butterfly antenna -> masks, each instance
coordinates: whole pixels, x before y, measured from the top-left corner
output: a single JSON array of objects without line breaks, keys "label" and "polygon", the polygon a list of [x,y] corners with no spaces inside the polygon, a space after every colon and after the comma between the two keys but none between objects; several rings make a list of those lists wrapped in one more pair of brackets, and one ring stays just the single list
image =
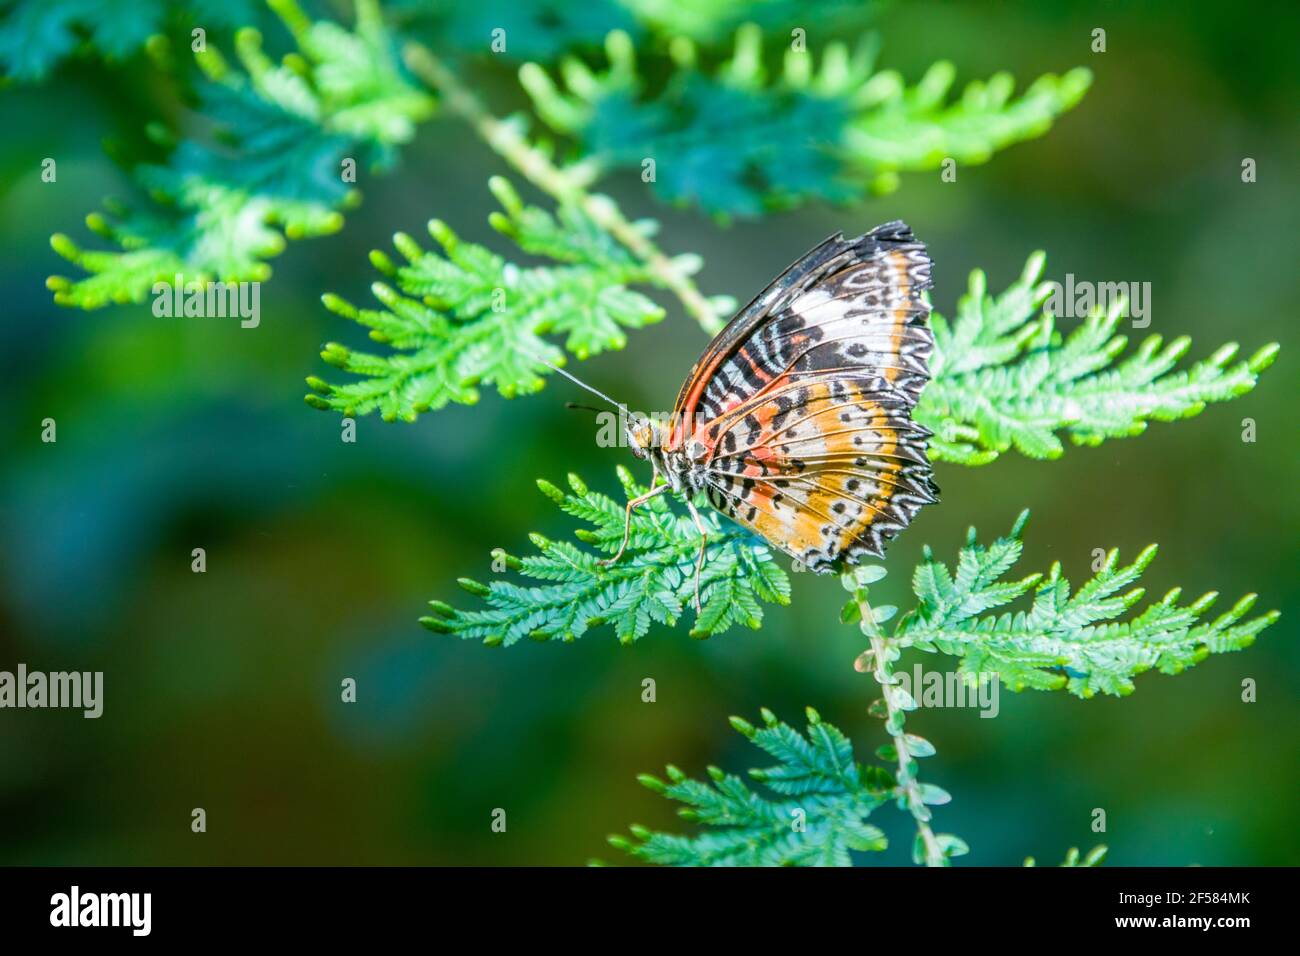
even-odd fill
[{"label": "butterfly antenna", "polygon": [[626,415],[628,411],[625,405],[616,401],[597,389],[587,384],[562,368],[540,357],[533,355],[535,360],[568,379],[575,384],[597,396],[620,410]]}]

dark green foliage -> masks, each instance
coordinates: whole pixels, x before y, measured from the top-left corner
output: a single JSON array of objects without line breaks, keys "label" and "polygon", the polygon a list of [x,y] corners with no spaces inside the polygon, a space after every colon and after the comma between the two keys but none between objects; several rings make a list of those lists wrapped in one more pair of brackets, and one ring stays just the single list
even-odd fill
[{"label": "dark green foliage", "polygon": [[[595,626],[609,625],[624,645],[645,635],[653,623],[672,625],[685,614],[694,614],[695,563],[701,539],[691,519],[669,507],[662,494],[634,512],[628,550],[617,564],[601,565],[599,556],[573,543],[530,536],[539,553],[521,559],[496,551],[494,564],[545,584],[528,587],[500,578],[487,585],[464,579],[461,586],[486,600],[488,610],[461,612],[440,601],[430,602],[435,614],[421,619],[429,629],[495,645],[510,645],[522,638],[573,641]],[[710,529],[700,586],[702,611],[695,615],[691,635],[702,639],[739,623],[757,630],[763,617],[762,602],[788,604],[790,589],[787,576],[762,542],[733,524],[723,529],[716,515],[706,508],[703,513]],[[541,490],[567,513],[592,526],[576,532],[576,538],[606,555],[615,553],[623,536],[625,505],[601,493],[591,491],[577,476],[569,475],[570,494],[539,480]],[[620,465],[618,475],[628,499],[645,492]]]},{"label": "dark green foliage", "polygon": [[[1212,654],[1243,649],[1280,616],[1276,610],[1242,621],[1257,599],[1250,593],[1211,622],[1198,621],[1218,597],[1214,591],[1183,607],[1177,603],[1182,589],[1175,588],[1128,619],[1121,617],[1138,603],[1145,592],[1134,585],[1156,554],[1156,545],[1147,546],[1130,565],[1119,565],[1117,550],[1107,554],[1101,570],[1072,592],[1057,562],[1046,572],[1015,580],[1004,580],[1023,550],[1020,535],[1029,513],[1023,512],[1008,535],[987,546],[978,544],[973,527],[952,572],[926,549],[926,560],[914,573],[913,586],[919,602],[916,609],[901,619],[892,638],[901,647],[913,646],[961,656],[960,670],[973,681],[994,676],[1010,690],[1063,688],[1084,699],[1099,692],[1116,695],[1132,693],[1134,676],[1153,668],[1165,674],[1177,674]],[[1034,596],[1030,609],[993,615],[984,613],[1008,604],[1032,590]]]},{"label": "dark green foliage", "polygon": [[1044,76],[1015,98],[1011,76],[1002,73],[985,83],[971,83],[955,101],[947,98],[956,73],[951,64],[938,63],[913,87],[907,87],[896,72],[874,70],[874,46],[864,41],[852,55],[843,44],[830,43],[816,68],[812,52],[789,49],[776,82],[768,82],[759,27],[749,25],[737,31],[734,57],[712,70],[699,67],[695,46],[683,36],[672,42],[673,75],[661,89],[642,77],[629,36],[615,31],[607,39],[608,68],[597,73],[576,58],[565,59],[560,71],[564,90],[538,65],[527,65],[520,74],[543,121],[576,140],[582,156],[607,168],[631,168],[648,179],[648,160],[654,161],[653,189],[667,201],[697,203],[718,217],[757,216],[767,208],[792,206],[813,198],[840,202],[860,198],[866,191],[887,192],[897,188],[899,171],[937,168],[945,158],[964,164],[984,162],[999,148],[1042,134],[1056,117],[1077,103],[1091,82],[1088,70],[1076,70],[1060,78]]},{"label": "dark green foliage", "polygon": [[[613,0],[413,0],[385,4],[400,19],[412,21],[410,30],[416,35],[454,46],[469,54],[479,54],[516,63],[531,59],[548,60],[576,47],[598,46],[609,30],[620,29],[636,32],[637,26],[627,6]],[[504,30],[504,48],[493,49],[494,30]]]},{"label": "dark green foliage", "polygon": [[434,101],[405,78],[394,58],[390,37],[373,2],[359,1],[355,33],[329,21],[311,22],[291,0],[278,0],[274,5],[299,47],[278,66],[265,57],[259,32],[246,28],[237,34],[236,51],[245,72],[232,71],[212,45],[196,57],[210,80],[201,93],[200,109],[215,127],[211,138],[185,140],[171,150],[165,164],[140,166],[136,176],[157,202],[140,210],[110,203],[108,216],[90,215],[86,224],[122,251],[83,251],[63,234],[51,238],[55,251],[91,274],[79,281],[53,276],[48,283],[58,303],[90,309],[114,303],[143,301],[157,282],[253,281],[269,278],[267,259],[283,251],[285,241],[335,232],[343,225],[342,211],[360,198],[343,176],[343,159],[353,159],[358,173],[393,162],[394,147],[411,139],[415,122],[430,114]]},{"label": "dark green foliage", "polygon": [[788,92],[760,95],[727,86],[697,74],[685,74],[670,102],[639,104],[630,91],[617,91],[597,101],[591,122],[583,132],[582,151],[619,168],[639,168],[647,156],[656,162],[655,190],[663,200],[681,204],[696,202],[712,213],[757,218],[766,208],[795,205],[808,198],[842,202],[853,198],[857,191],[844,179],[834,154],[818,142],[819,135],[842,128],[847,112],[840,102]]},{"label": "dark green foliage", "polygon": [[708,767],[709,781],[693,780],[671,765],[667,767],[667,782],[646,774],[639,778],[645,786],[686,806],[678,814],[704,828],[697,836],[685,837],[631,826],[633,839],[610,837],[610,843],[649,863],[681,866],[852,866],[851,852],[881,851],[888,845],[883,833],[865,820],[890,797],[895,782],[887,770],[855,761],[852,744],[837,728],[821,720],[815,709],[807,708],[808,725],[804,734],[778,720],[769,710],[762,710],[763,727],[758,728],[735,716],[731,725],[779,763],[748,774],[774,794],[770,797],[751,788],[741,777]]},{"label": "dark green foliage", "polygon": [[[874,71],[869,45],[852,55],[843,44],[830,43],[814,67],[813,54],[789,49],[777,82],[767,82],[759,25],[738,29],[733,58],[706,70],[690,35],[709,36],[747,7],[721,3],[692,10],[660,56],[672,79],[652,86],[637,72],[628,32],[612,29],[605,37],[611,68],[597,75],[570,56],[561,68],[568,90],[561,94],[540,67],[530,63],[520,74],[544,120],[579,143],[581,176],[563,175],[566,204],[601,171],[656,162],[655,189],[672,201],[699,201],[719,215],[750,215],[815,198],[840,201],[896,187],[898,170],[934,168],[943,158],[976,163],[1009,143],[1038,134],[1081,96],[1088,83],[1086,71],[1041,80],[1015,100],[1007,77],[969,86],[958,100],[946,102],[953,69],[941,62],[910,90],[895,73]],[[128,206],[110,199],[86,224],[114,248],[84,249],[62,233],[51,237],[54,251],[89,274],[81,279],[53,276],[47,281],[58,304],[88,308],[143,301],[159,282],[264,281],[287,240],[334,233],[361,194],[340,173],[346,159],[361,173],[385,170],[433,107],[432,96],[409,79],[398,62],[397,39],[374,0],[358,0],[356,30],[308,18],[294,0],[270,0],[298,48],[276,64],[265,55],[257,29],[238,29],[233,43],[243,71],[229,69],[212,38],[196,59],[207,78],[195,94],[194,134],[181,139],[154,124],[149,132],[165,152],[164,162],[137,166],[136,178],[152,201]],[[152,37],[199,22],[221,28],[255,19],[251,10],[149,0],[130,9],[80,0],[55,0],[44,7],[19,2],[0,29],[0,59],[25,76],[38,76],[87,36],[111,56],[125,55]],[[573,50],[629,15],[612,5],[591,10],[545,1],[509,10],[508,56]],[[495,8],[400,6],[391,16],[412,31],[470,43]],[[788,47],[789,4],[773,3],[751,11]],[[715,319],[704,300],[680,282],[671,285],[696,319],[709,328]],[[650,26],[688,11],[635,5],[630,14]],[[148,47],[160,62],[167,59],[163,42]],[[491,29],[475,42],[489,50]]]},{"label": "dark green foliage", "polygon": [[0,25],[0,72],[17,81],[35,81],[43,79],[53,68],[83,45],[92,47],[110,59],[123,59],[138,50],[150,36],[162,28],[169,5],[163,0],[17,0],[5,4],[4,17]]},{"label": "dark green foliage", "polygon": [[176,39],[189,45],[193,28],[202,26],[210,37],[217,31],[257,24],[264,19],[266,4],[255,0],[8,0],[0,5],[0,74],[19,82],[39,82],[68,57],[82,51],[119,63],[141,50],[151,39],[175,34]]},{"label": "dark green foliage", "polygon": [[1226,401],[1249,392],[1277,354],[1277,344],[1263,346],[1248,360],[1230,364],[1238,348],[1232,342],[1183,371],[1173,370],[1191,345],[1185,335],[1162,346],[1160,335],[1146,337],[1136,352],[1121,360],[1128,339],[1119,332],[1125,306],[1115,302],[1107,312],[1098,308],[1067,335],[1057,330],[1054,317],[1044,308],[1051,286],[1041,280],[1045,258],[1036,252],[1017,281],[997,297],[987,294],[984,273],[972,271],[968,293],[959,300],[956,319],[950,322],[936,312],[930,317],[937,345],[931,361],[932,380],[922,394],[915,416],[935,432],[930,448],[932,458],[970,465],[986,464],[1011,447],[1032,458],[1059,458],[1064,447],[1056,432],[1065,432],[1076,445],[1099,445],[1104,439],[1141,434],[1150,420],[1168,421],[1195,416],[1209,403]]},{"label": "dark green foliage", "polygon": [[550,259],[556,264],[529,268],[506,261],[483,246],[461,240],[442,221],[431,221],[428,228],[440,251],[429,252],[401,233],[393,241],[406,263],[396,267],[383,253],[372,253],[372,262],[396,287],[378,282],[371,288],[384,310],[360,310],[334,295],[323,297],[329,310],[370,328],[370,337],[396,350],[385,356],[360,353],[330,342],[321,353],[326,361],[363,379],[334,386],[314,377],[307,381],[316,390],[306,398],[313,406],[355,415],[378,411],[387,420],[413,421],[420,412],[438,409],[451,401],[470,405],[479,399],[478,384],[494,385],[506,398],[539,390],[549,369],[539,359],[562,365],[566,352],[544,336],[561,336],[564,349],[581,359],[626,345],[625,330],[661,320],[664,310],[629,285],[657,283],[653,275],[576,206],[562,206],[554,216],[538,207],[525,206],[507,181],[496,177],[489,184],[506,212],[492,215],[490,222],[525,252]]}]

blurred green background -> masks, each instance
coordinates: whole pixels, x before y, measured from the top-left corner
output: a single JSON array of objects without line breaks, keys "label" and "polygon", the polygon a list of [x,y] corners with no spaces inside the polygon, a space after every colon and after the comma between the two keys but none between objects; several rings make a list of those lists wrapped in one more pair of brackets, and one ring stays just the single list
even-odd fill
[{"label": "blurred green background", "polygon": [[[427,633],[415,622],[430,597],[452,598],[456,576],[486,577],[491,547],[519,549],[528,530],[560,536],[570,525],[533,487],[574,470],[608,492],[625,451],[596,448],[591,418],[562,409],[575,390],[554,382],[539,396],[432,413],[413,426],[360,419],[356,444],[340,442],[338,417],[305,407],[303,377],[321,372],[321,342],[363,343],[362,333],[320,307],[325,290],[361,303],[373,278],[366,252],[438,215],[467,237],[503,248],[487,224],[487,175],[507,170],[452,117],[427,124],[393,176],[363,180],[366,201],[339,236],[291,245],[262,291],[262,324],[154,318],[146,305],[83,313],[53,306],[43,278],[70,269],[48,249],[51,231],[87,238],[79,222],[107,194],[131,195],[128,176],[101,151],[101,138],[138,141],[145,121],[176,114],[175,91],[145,64],[66,64],[47,84],[0,90],[4,449],[0,582],[0,668],[104,670],[106,707],[99,721],[65,711],[0,711],[0,862],[37,864],[580,864],[593,857],[623,862],[603,839],[634,821],[670,830],[686,826],[633,776],[671,761],[697,775],[708,762],[738,770],[763,762],[725,720],[767,706],[796,723],[809,703],[855,739],[862,760],[885,738],[866,708],[875,686],[851,667],[863,639],[835,619],[842,596],[836,581],[795,574],[793,606],[768,610],[765,627],[698,642],[660,628],[629,649],[598,630],[577,643],[490,649]],[[950,558],[969,523],[991,538],[1031,507],[1024,573],[1060,559],[1072,580],[1084,577],[1094,548],[1163,546],[1145,581],[1149,592],[1221,590],[1227,602],[1250,590],[1285,616],[1245,653],[1213,658],[1179,678],[1145,674],[1128,700],[1003,693],[998,720],[968,710],[920,711],[908,724],[939,747],[926,776],[955,795],[937,822],[968,840],[972,864],[1055,863],[1070,845],[1110,844],[1110,864],[1293,864],[1300,858],[1296,551],[1295,324],[1298,193],[1294,7],[1247,15],[1237,4],[914,4],[864,16],[883,36],[882,62],[914,80],[937,58],[953,59],[961,82],[1008,68],[1019,81],[1085,64],[1095,70],[1094,88],[1054,129],[942,184],[937,173],[905,175],[900,192],[850,208],[813,207],[723,229],[698,213],[661,207],[633,174],[603,184],[630,213],[663,219],[662,247],[704,255],[703,290],[746,299],[794,257],[829,233],[905,217],[933,251],[936,308],[949,315],[974,266],[1001,290],[1035,248],[1048,251],[1048,276],[1152,282],[1152,333],[1193,335],[1195,358],[1232,339],[1248,351],[1280,339],[1283,355],[1254,393],[1191,419],[1041,464],[1009,454],[985,469],[938,468],[943,495],[892,548],[879,599],[906,606],[910,573],[925,541]],[[668,299],[669,318],[580,371],[636,408],[665,409],[705,339]],[[878,816],[893,842],[880,861],[907,864],[911,821],[886,808]],[[501,82],[484,91],[500,112],[523,101]],[[44,156],[59,158],[58,184],[40,182]],[[190,833],[191,808],[207,809],[208,834]],[[1093,27],[1108,29],[1108,53],[1089,52]],[[339,702],[342,678],[358,680],[358,703]],[[191,548],[207,549],[208,572],[190,573]],[[40,443],[44,417],[58,420],[58,444]],[[1258,183],[1239,180],[1245,156],[1258,160]],[[1258,703],[1240,702],[1244,677],[1258,681]],[[642,678],[657,680],[658,702],[641,703]],[[507,833],[490,832],[495,807],[508,810]],[[1095,807],[1108,812],[1107,833],[1090,832]],[[1240,440],[1245,417],[1257,422],[1257,443]]]}]

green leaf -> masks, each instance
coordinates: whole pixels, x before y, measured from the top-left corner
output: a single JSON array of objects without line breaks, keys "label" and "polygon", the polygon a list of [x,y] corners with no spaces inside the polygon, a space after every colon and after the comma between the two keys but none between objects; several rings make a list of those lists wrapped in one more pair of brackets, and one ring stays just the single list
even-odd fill
[{"label": "green leaf", "polygon": [[924,738],[914,734],[908,733],[903,738],[908,754],[914,757],[922,758],[932,756],[936,753],[936,749],[929,741]]},{"label": "green leaf", "polygon": [[850,740],[810,709],[804,734],[763,711],[764,725],[760,730],[734,717],[733,724],[755,745],[779,762],[774,766],[749,772],[751,777],[765,785],[773,797],[754,790],[740,778],[710,767],[708,782],[690,779],[670,765],[667,782],[647,775],[639,779],[652,790],[687,807],[680,814],[704,828],[697,836],[682,836],[631,827],[632,839],[612,837],[610,843],[647,862],[678,866],[851,866],[851,851],[881,851],[888,845],[881,830],[865,822],[872,812],[889,798],[888,778],[878,772],[867,774],[855,761]]},{"label": "green leaf", "polygon": [[987,294],[984,273],[975,270],[952,323],[936,312],[930,316],[936,344],[931,360],[932,379],[923,392],[915,416],[935,433],[930,446],[931,457],[969,465],[985,464],[1011,448],[1037,459],[1060,457],[1064,447],[1057,433],[1063,432],[1077,445],[1098,445],[1105,439],[1141,434],[1149,420],[1170,421],[1196,415],[1209,403],[1226,401],[1249,392],[1278,353],[1276,343],[1259,349],[1250,359],[1230,364],[1238,347],[1231,343],[1182,372],[1174,369],[1191,344],[1185,336],[1163,345],[1160,336],[1149,336],[1134,353],[1121,360],[1127,340],[1118,331],[1124,304],[1115,302],[1107,312],[1097,309],[1067,336],[1056,330],[1054,318],[1045,308],[1052,285],[1042,281],[1045,255],[1034,253],[1017,281],[998,297]]},{"label": "green leaf", "polygon": [[[1125,696],[1134,689],[1133,676],[1154,668],[1165,674],[1177,674],[1211,654],[1243,649],[1279,617],[1277,610],[1245,620],[1257,597],[1247,594],[1228,611],[1205,623],[1199,619],[1218,597],[1213,592],[1184,607],[1178,603],[1179,588],[1124,620],[1123,616],[1141,600],[1144,590],[1133,587],[1157,553],[1151,545],[1127,565],[1120,565],[1117,551],[1110,552],[1102,569],[1073,592],[1056,562],[1047,573],[1010,581],[1003,578],[1020,557],[1024,513],[1008,535],[987,546],[978,544],[972,529],[953,572],[926,552],[926,560],[915,572],[913,585],[920,604],[900,622],[893,638],[905,646],[926,643],[961,658],[960,671],[973,681],[995,675],[1010,690],[1063,688],[1084,699],[1100,693]],[[985,612],[1008,605],[1032,589],[1034,596],[1029,609],[989,615]]]},{"label": "green leaf", "polygon": [[199,112],[213,134],[171,147],[164,163],[137,167],[135,176],[156,202],[140,210],[106,202],[108,215],[91,214],[86,225],[121,251],[84,251],[63,234],[51,238],[54,250],[90,275],[76,280],[54,275],[47,282],[59,304],[91,309],[112,303],[143,302],[155,284],[264,281],[272,274],[266,260],[282,252],[287,240],[326,235],[342,228],[344,211],[359,202],[359,193],[343,179],[344,160],[353,160],[358,174],[393,165],[396,147],[412,139],[416,123],[432,113],[433,100],[404,77],[374,0],[358,0],[355,32],[329,21],[312,22],[292,0],[275,0],[272,6],[294,38],[299,49],[276,65],[263,53],[260,33],[248,27],[236,33],[236,52],[244,71],[233,71],[212,44],[195,56],[209,80],[200,91]]},{"label": "green leaf", "polygon": [[920,789],[920,795],[923,802],[928,805],[944,805],[952,801],[951,795],[944,789],[935,785],[927,783],[923,783],[919,785]]},{"label": "green leaf", "polygon": [[969,846],[964,840],[952,834],[942,834],[935,834],[935,839],[945,858],[949,859],[969,854]]},{"label": "green leaf", "polygon": [[535,64],[527,64],[519,74],[539,116],[556,131],[574,139],[581,157],[602,167],[648,172],[647,159],[654,162],[653,190],[667,202],[698,204],[721,219],[794,206],[811,199],[839,202],[858,201],[867,191],[888,192],[897,187],[899,171],[934,169],[949,157],[965,164],[984,162],[999,148],[1042,134],[1056,117],[1077,103],[1090,84],[1090,73],[1080,68],[1061,78],[1044,76],[1015,98],[1011,76],[1001,73],[985,83],[971,83],[955,101],[946,98],[955,72],[950,64],[938,63],[910,89],[894,71],[876,72],[874,40],[866,39],[852,53],[842,42],[829,43],[819,60],[811,52],[788,49],[776,79],[769,82],[759,26],[750,23],[736,31],[733,57],[713,69],[701,68],[693,41],[678,35],[669,46],[673,75],[660,87],[645,80],[628,34],[613,30],[606,39],[606,68],[597,71],[575,56],[562,61],[558,79]]},{"label": "green leaf", "polygon": [[359,309],[335,295],[322,297],[328,309],[370,329],[370,337],[394,350],[386,355],[356,352],[331,342],[321,355],[329,363],[363,378],[334,386],[313,377],[309,404],[353,416],[378,411],[385,420],[413,421],[422,412],[439,409],[450,402],[472,404],[479,399],[478,385],[492,385],[505,397],[533,393],[543,388],[543,376],[565,361],[565,353],[549,336],[556,337],[568,352],[582,359],[626,345],[626,330],[660,321],[665,311],[631,285],[652,285],[660,281],[576,206],[562,206],[554,216],[540,208],[524,205],[508,182],[498,177],[490,185],[506,211],[492,214],[491,223],[528,253],[553,259],[549,266],[526,267],[507,261],[481,245],[462,240],[438,219],[428,224],[438,251],[426,251],[407,235],[396,235],[393,243],[406,262],[396,267],[383,252],[372,253],[372,261],[393,284],[376,283],[371,288],[384,310]]},{"label": "green leaf", "polygon": [[[653,625],[674,626],[682,616],[694,613],[695,563],[701,538],[692,520],[669,506],[662,494],[633,512],[628,549],[616,564],[603,564],[599,554],[613,555],[623,537],[625,505],[587,487],[573,475],[569,494],[542,480],[538,487],[567,513],[592,527],[578,531],[580,540],[595,547],[597,554],[571,542],[532,537],[538,553],[506,563],[520,576],[546,583],[529,587],[503,577],[480,586],[486,610],[456,610],[441,602],[430,602],[435,614],[421,619],[432,630],[495,645],[512,645],[522,638],[572,641],[596,626],[611,626],[621,643],[630,643],[644,636]],[[691,628],[692,637],[705,638],[739,624],[756,629],[762,621],[762,603],[789,603],[790,582],[764,542],[733,524],[724,529],[712,511],[703,509],[709,532],[700,586],[702,608]],[[618,473],[628,500],[644,491],[621,466]]]}]

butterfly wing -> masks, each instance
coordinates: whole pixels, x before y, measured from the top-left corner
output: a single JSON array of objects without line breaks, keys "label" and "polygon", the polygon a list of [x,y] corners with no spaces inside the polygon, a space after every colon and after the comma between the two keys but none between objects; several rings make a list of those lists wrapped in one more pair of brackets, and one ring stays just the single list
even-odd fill
[{"label": "butterfly wing", "polygon": [[925,444],[931,433],[910,416],[928,376],[927,362],[933,347],[923,292],[930,287],[930,258],[905,224],[893,221],[851,241],[833,236],[793,265],[719,334],[679,394],[674,442],[693,440],[705,446],[702,483],[712,505],[815,570],[827,570],[841,558],[852,564],[866,556],[881,556],[886,542],[904,528],[924,504],[937,500]]},{"label": "butterfly wing", "polygon": [[[788,302],[791,290],[802,288],[815,278],[821,268],[842,256],[846,245],[841,233],[830,237],[801,257],[774,280],[727,324],[715,337],[689,372],[675,401],[674,416],[679,425],[669,444],[676,445],[690,430],[686,424],[700,418],[715,418],[721,411],[719,387],[709,387],[718,378],[728,382],[739,368],[735,359],[758,327],[773,317],[775,307]],[[702,407],[714,414],[702,412]]]}]

